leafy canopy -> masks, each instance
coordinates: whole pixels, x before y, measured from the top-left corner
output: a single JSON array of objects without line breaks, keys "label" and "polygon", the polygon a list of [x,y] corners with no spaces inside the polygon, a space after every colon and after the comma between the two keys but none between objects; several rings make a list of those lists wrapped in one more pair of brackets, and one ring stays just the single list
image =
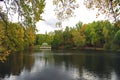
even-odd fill
[{"label": "leafy canopy", "polygon": [[74,16],[74,10],[80,6],[76,3],[76,0],[53,0],[53,5],[55,5],[55,9],[54,10],[58,20],[60,21],[56,24],[60,26],[61,26],[63,21],[69,19],[69,18]]},{"label": "leafy canopy", "polygon": [[5,22],[9,20],[11,16],[11,19],[13,15],[16,14],[18,15],[17,19],[19,19],[17,20],[25,26],[35,26],[35,23],[40,20],[42,19],[41,14],[43,13],[45,5],[45,0],[4,0],[0,2],[0,3],[4,5],[4,7],[2,6],[0,6],[0,18]]},{"label": "leafy canopy", "polygon": [[119,21],[120,15],[120,0],[84,0],[84,3],[88,9],[96,9],[97,7],[98,11],[98,14],[95,16],[99,16],[101,14],[105,14],[107,17],[116,22],[118,19]]}]

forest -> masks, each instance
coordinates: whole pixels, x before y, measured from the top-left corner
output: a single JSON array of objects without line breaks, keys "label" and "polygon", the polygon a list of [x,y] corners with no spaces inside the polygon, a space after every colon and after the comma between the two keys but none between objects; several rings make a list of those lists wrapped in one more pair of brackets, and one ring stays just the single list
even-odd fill
[{"label": "forest", "polygon": [[56,31],[44,34],[37,34],[36,37],[36,43],[37,45],[41,45],[42,43],[47,42],[50,46],[51,44],[52,49],[92,49],[113,50],[120,50],[120,21],[115,22],[117,23],[112,23],[106,20],[107,21],[98,21],[86,24],[81,23],[83,22],[79,22],[74,26],[73,27],[65,26],[67,27],[63,30],[56,30]]},{"label": "forest", "polygon": [[[34,46],[35,41],[36,37],[36,30],[37,32],[36,26],[36,22],[39,22],[37,21],[42,20],[41,14],[44,12],[45,2],[44,0],[38,0],[34,1],[28,0],[27,1],[21,0],[1,0],[0,3],[1,4],[0,7],[0,58],[2,53],[8,53],[6,54],[18,51],[22,51],[24,50],[33,48]],[[13,21],[13,19],[16,19],[16,22]],[[12,17],[17,16],[14,18]]]},{"label": "forest", "polygon": [[[35,37],[34,33],[32,29],[32,27],[28,27],[25,29],[24,27],[17,23],[8,23],[9,27],[8,25],[7,28],[5,27],[3,22],[0,22],[0,31],[1,29],[0,34],[0,51],[2,52],[6,50],[10,51],[8,50],[15,51],[20,51],[25,49],[23,48],[28,48],[33,46],[34,44]],[[12,25],[12,29],[11,27]]]},{"label": "forest", "polygon": [[[46,20],[42,18],[42,14],[44,10],[46,4],[45,0],[11,0],[0,0],[0,4],[2,4],[0,7],[0,53],[7,53],[11,52],[20,51],[34,47],[34,45],[41,45],[41,43],[46,42],[50,45],[51,45],[52,49],[69,49],[78,48],[83,49],[88,47],[91,48],[102,48],[112,50],[119,50],[120,46],[120,17],[120,1],[118,0],[106,0],[108,1],[101,0],[99,3],[99,0],[84,0],[84,5],[89,9],[98,9],[98,14],[96,14],[96,17],[100,15],[101,14],[105,15],[111,18],[107,21],[95,21],[91,23],[85,24],[81,22],[78,22],[74,27],[70,27],[68,26],[63,30],[56,30],[56,31],[44,34],[36,34],[37,31],[36,24],[39,20]],[[75,9],[79,7],[79,6],[76,0],[53,0],[53,4],[55,7],[55,16],[57,17],[58,21],[56,26],[61,27],[63,22],[74,16],[74,13]],[[17,22],[12,21],[14,14],[16,14],[17,15],[16,20],[17,18]],[[109,20],[113,20],[110,23]]]}]

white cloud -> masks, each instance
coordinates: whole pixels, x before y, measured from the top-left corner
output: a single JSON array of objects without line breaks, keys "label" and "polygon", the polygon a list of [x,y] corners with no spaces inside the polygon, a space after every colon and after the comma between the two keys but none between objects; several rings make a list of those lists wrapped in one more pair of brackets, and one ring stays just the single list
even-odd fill
[{"label": "white cloud", "polygon": [[54,31],[54,27],[53,29],[50,25],[47,25],[45,21],[40,21],[36,24],[38,31],[37,33],[43,33],[47,32]]}]

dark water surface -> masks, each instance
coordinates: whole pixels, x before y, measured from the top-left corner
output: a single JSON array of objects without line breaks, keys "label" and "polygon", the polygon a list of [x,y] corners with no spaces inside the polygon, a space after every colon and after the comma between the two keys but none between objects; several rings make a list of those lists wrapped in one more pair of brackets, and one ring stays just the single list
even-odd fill
[{"label": "dark water surface", "polygon": [[10,55],[4,63],[0,62],[0,80],[120,80],[120,53],[111,52],[97,51],[60,51],[42,50],[38,50],[34,51],[30,51],[22,53],[15,53]]}]

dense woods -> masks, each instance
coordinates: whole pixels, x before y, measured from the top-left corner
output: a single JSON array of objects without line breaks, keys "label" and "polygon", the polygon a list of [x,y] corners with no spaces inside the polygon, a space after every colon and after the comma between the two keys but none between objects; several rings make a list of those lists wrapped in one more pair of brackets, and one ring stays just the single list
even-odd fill
[{"label": "dense woods", "polygon": [[[43,35],[41,34],[37,34],[37,39],[36,37],[37,44],[41,45],[44,41],[50,44],[51,43],[52,48],[55,49],[75,49],[73,48],[78,49],[76,48],[81,49],[96,49],[100,48],[98,49],[113,50],[119,50],[120,48],[120,21],[118,21],[115,23],[110,23],[110,22],[106,20],[107,21],[98,21],[86,24],[81,23],[83,22],[78,22],[75,26],[71,27],[68,27],[68,26],[63,30],[57,30],[52,33],[51,31],[52,34]],[[48,41],[45,41],[46,40]]]},{"label": "dense woods", "polygon": [[[10,1],[12,0],[1,0],[0,3],[1,4],[0,7],[0,53],[6,53],[18,51],[22,51],[29,48],[32,48],[35,42],[36,35],[35,35],[37,30],[36,27],[36,22],[39,22],[37,21],[42,20],[42,18],[41,14],[43,13],[45,5],[45,1],[43,0],[14,0]],[[15,20],[18,20],[15,22],[13,22],[14,16],[16,16]]]},{"label": "dense woods", "polygon": [[51,31],[50,33],[42,34],[36,34],[36,38],[35,45],[42,45],[42,43],[48,43],[48,45],[51,45],[51,43],[53,40],[53,35]]},{"label": "dense woods", "polygon": [[[45,0],[19,0],[1,0],[0,2],[5,7],[0,6],[0,52],[19,51],[23,50],[27,48],[33,47],[34,44],[39,45],[40,45],[45,42],[52,46],[53,49],[69,49],[78,48],[83,49],[88,47],[97,48],[101,48],[113,50],[119,49],[120,45],[120,32],[119,27],[120,29],[120,23],[119,19],[120,15],[120,7],[119,0],[107,0],[106,2],[103,0],[84,0],[84,5],[89,9],[97,9],[99,13],[95,16],[99,16],[100,14],[104,14],[108,16],[112,22],[111,24],[109,21],[99,21],[86,24],[80,23],[82,22],[77,23],[74,27],[67,26],[64,30],[57,30],[53,32],[45,34],[36,34],[36,25],[35,25],[39,20],[43,20],[41,15],[44,11],[45,4]],[[55,26],[62,27],[62,22],[74,16],[74,13],[75,9],[79,7],[79,5],[76,0],[53,0],[53,4],[55,7],[55,14],[58,20],[58,21]],[[11,20],[15,13],[17,15],[16,19],[18,20],[17,23],[12,22]]]},{"label": "dense woods", "polygon": [[0,34],[1,38],[0,36],[0,52],[3,52],[8,50],[13,51],[20,51],[25,49],[23,48],[28,48],[33,46],[31,45],[34,45],[35,38],[35,34],[32,30],[32,27],[27,27],[26,29],[18,23],[8,23],[7,29],[5,29],[5,26],[3,22],[1,20],[0,25],[0,30],[1,28]]}]

